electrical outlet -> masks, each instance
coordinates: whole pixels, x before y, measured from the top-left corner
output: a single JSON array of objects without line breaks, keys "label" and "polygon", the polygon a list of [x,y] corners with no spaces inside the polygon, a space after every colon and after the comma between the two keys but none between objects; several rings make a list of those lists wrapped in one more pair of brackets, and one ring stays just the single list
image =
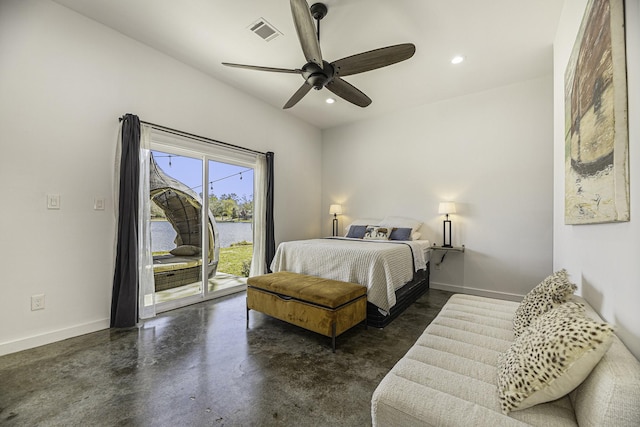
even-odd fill
[{"label": "electrical outlet", "polygon": [[33,295],[31,298],[31,310],[34,311],[39,310],[43,310],[45,307],[45,294],[39,294],[37,295]]}]

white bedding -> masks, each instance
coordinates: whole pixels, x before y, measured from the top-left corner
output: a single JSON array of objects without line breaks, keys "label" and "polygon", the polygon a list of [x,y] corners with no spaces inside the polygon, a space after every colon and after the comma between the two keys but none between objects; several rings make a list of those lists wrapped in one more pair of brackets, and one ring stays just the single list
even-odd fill
[{"label": "white bedding", "polygon": [[408,241],[365,241],[358,239],[336,237],[330,238],[284,242],[279,245],[271,265],[272,272],[287,271],[360,284],[367,287],[367,300],[386,312],[396,304],[395,291],[413,279],[414,272],[425,269],[429,244],[428,240]]}]

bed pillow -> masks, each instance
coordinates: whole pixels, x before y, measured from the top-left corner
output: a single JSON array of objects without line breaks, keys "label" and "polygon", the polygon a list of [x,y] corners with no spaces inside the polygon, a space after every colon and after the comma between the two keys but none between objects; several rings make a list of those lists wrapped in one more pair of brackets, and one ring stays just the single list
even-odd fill
[{"label": "bed pillow", "polygon": [[365,225],[363,226],[372,225],[377,225],[381,222],[380,221],[379,219],[374,219],[360,218],[351,222],[345,229],[345,237],[349,232],[350,228],[355,225]]},{"label": "bed pillow", "polygon": [[575,302],[567,302],[539,316],[513,343],[509,349],[498,357],[498,392],[501,408],[504,414],[561,398],[580,385],[602,358],[613,341],[613,328],[607,324],[592,320],[585,315],[583,305]]},{"label": "bed pillow", "polygon": [[412,236],[411,228],[407,227],[403,227],[399,228],[394,228],[390,235],[389,240],[393,240],[404,241],[412,240]]},{"label": "bed pillow", "polygon": [[420,227],[422,226],[422,222],[412,219],[403,217],[395,216],[387,216],[377,224],[392,227],[401,228],[408,227],[412,229],[412,232],[417,232]]},{"label": "bed pillow", "polygon": [[367,226],[363,239],[366,240],[389,240],[391,234],[393,230],[393,228],[385,226]]},{"label": "bed pillow", "polygon": [[171,254],[175,256],[191,256],[200,255],[201,251],[199,247],[191,245],[181,245],[171,250],[170,253]]},{"label": "bed pillow", "polygon": [[346,237],[351,238],[355,238],[362,239],[365,235],[367,225],[351,225],[348,229],[348,231]]},{"label": "bed pillow", "polygon": [[513,330],[516,337],[520,335],[531,323],[537,317],[555,307],[567,301],[576,290],[577,286],[569,281],[567,271],[563,269],[554,273],[546,278],[525,296],[516,311],[513,320]]}]

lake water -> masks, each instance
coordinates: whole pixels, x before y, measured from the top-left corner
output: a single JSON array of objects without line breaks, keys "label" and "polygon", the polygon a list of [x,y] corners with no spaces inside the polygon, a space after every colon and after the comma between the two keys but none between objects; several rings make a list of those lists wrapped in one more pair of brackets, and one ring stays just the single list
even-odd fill
[{"label": "lake water", "polygon": [[[252,223],[241,222],[237,223],[217,223],[216,225],[218,230],[220,242],[220,247],[229,247],[233,243],[243,241],[252,242],[253,238]],[[152,252],[163,251],[168,251],[176,247],[174,241],[176,234],[170,223],[166,221],[151,221],[151,228]]]}]

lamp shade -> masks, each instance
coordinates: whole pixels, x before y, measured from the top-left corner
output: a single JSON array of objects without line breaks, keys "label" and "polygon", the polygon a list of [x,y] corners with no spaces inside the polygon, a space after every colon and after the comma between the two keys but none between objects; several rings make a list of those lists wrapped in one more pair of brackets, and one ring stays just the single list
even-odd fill
[{"label": "lamp shade", "polygon": [[438,213],[441,214],[447,214],[456,213],[456,209],[455,204],[454,202],[440,202],[439,205]]},{"label": "lamp shade", "polygon": [[332,215],[338,214],[342,214],[342,209],[340,204],[333,204],[331,205],[330,206],[330,212],[328,212]]}]

